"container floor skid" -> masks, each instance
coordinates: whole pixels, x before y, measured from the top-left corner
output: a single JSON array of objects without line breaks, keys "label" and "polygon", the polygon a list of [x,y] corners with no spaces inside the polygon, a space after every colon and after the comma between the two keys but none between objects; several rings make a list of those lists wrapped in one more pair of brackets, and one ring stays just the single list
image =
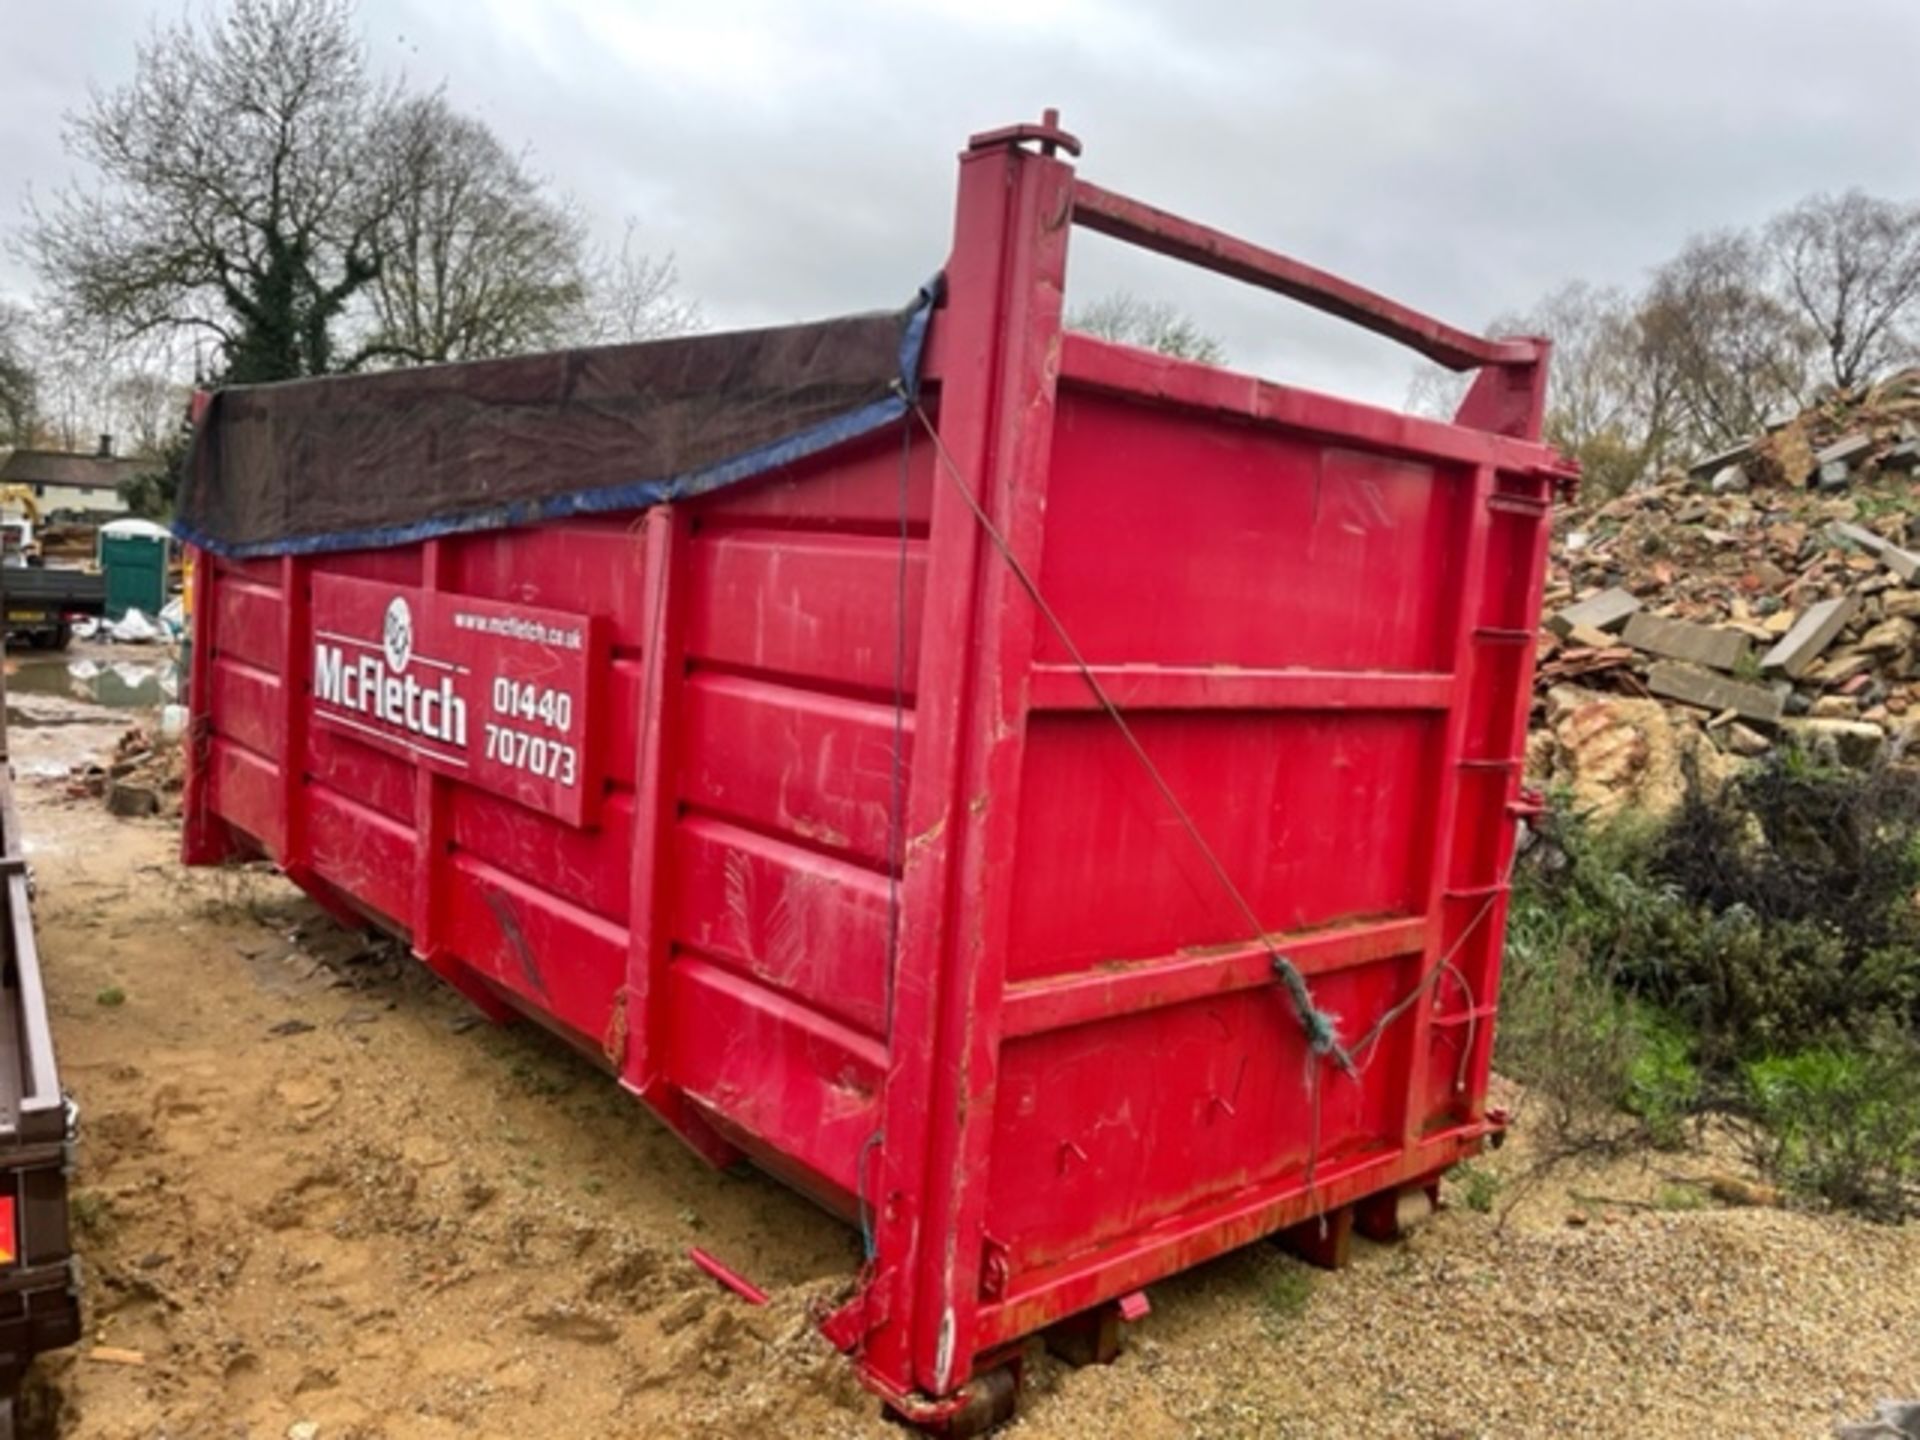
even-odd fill
[{"label": "container floor skid", "polygon": [[[198,563],[185,856],[197,864],[263,852],[346,921],[384,925],[493,1016],[532,1015],[584,1049],[714,1162],[750,1159],[864,1228],[870,1259],[826,1331],[899,1412],[933,1426],[1004,1412],[1018,1342],[1224,1251],[1322,1214],[1426,1186],[1498,1129],[1484,1105],[1550,504],[1569,469],[1539,441],[1546,344],[1469,336],[1319,271],[1081,181],[1075,141],[1049,120],[976,137],[961,158],[954,241],[917,379],[899,423],[690,501],[367,549]],[[1064,331],[1061,300],[1076,226],[1308,303],[1477,376],[1450,424],[1337,399]],[[528,680],[583,774],[565,786],[488,782],[447,736],[502,716],[534,726]],[[413,742],[342,707],[354,655],[381,653],[451,676],[415,707],[439,737]],[[483,684],[492,654],[465,631],[547,635],[547,650]]]}]

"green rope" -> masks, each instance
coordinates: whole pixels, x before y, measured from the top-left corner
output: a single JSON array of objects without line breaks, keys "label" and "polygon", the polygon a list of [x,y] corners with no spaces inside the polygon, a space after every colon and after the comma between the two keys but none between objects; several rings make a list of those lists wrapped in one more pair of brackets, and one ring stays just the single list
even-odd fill
[{"label": "green rope", "polygon": [[1340,1043],[1333,1017],[1315,1006],[1305,979],[1296,966],[1278,951],[1272,951],[1271,958],[1273,973],[1287,990],[1311,1049],[1315,1054],[1329,1058],[1346,1074],[1355,1076],[1356,1070],[1351,1055]]}]

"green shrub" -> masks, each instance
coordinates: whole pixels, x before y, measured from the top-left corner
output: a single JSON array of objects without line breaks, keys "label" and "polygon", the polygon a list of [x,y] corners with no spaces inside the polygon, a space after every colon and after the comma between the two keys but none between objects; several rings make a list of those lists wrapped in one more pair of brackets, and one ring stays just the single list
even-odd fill
[{"label": "green shrub", "polygon": [[1798,1194],[1883,1216],[1911,1208],[1920,1158],[1920,775],[1895,767],[1855,772],[1826,766],[1788,748],[1711,794],[1691,777],[1683,805],[1665,825],[1632,818],[1601,826],[1556,813],[1515,871],[1496,1061],[1545,1103],[1557,1152],[1636,1140],[1679,1146],[1690,1118],[1709,1108],[1734,1115],[1751,1127],[1753,1159],[1780,1185]]},{"label": "green shrub", "polygon": [[1451,1178],[1460,1191],[1461,1201],[1468,1210],[1481,1214],[1491,1213],[1501,1189],[1500,1177],[1483,1166],[1467,1163],[1455,1167]]},{"label": "green shrub", "polygon": [[1920,1177],[1920,1048],[1911,1037],[1883,1029],[1858,1048],[1846,1050],[1823,1046],[1748,1063],[1743,1071],[1752,1120],[1751,1151],[1757,1166],[1792,1192],[1885,1218],[1900,1218],[1914,1210],[1914,1184]]},{"label": "green shrub", "polygon": [[1693,918],[1670,917],[1622,958],[1625,982],[1686,1020],[1701,1036],[1704,1058],[1714,1066],[1797,1050],[1822,1042],[1845,1045],[1881,1020],[1910,1028],[1920,1019],[1920,911],[1913,898],[1920,881],[1920,778],[1904,769],[1849,770],[1824,766],[1788,748],[1712,795],[1695,783],[1657,844],[1651,872],[1671,886]]},{"label": "green shrub", "polygon": [[1501,1070],[1524,1082],[1547,1110],[1547,1125],[1557,1149],[1612,1147],[1643,1136],[1663,1145],[1677,1143],[1682,1122],[1698,1098],[1699,1080],[1692,1068],[1689,1040],[1681,1024],[1634,1000],[1621,976],[1631,959],[1653,943],[1680,900],[1650,874],[1658,833],[1637,820],[1600,828],[1562,818],[1516,872],[1509,922],[1496,1057]]},{"label": "green shrub", "polygon": [[1676,1149],[1684,1142],[1684,1122],[1698,1110],[1702,1096],[1701,1076],[1693,1057],[1696,1044],[1693,1035],[1672,1018],[1646,1005],[1631,1006],[1627,1022],[1633,1035],[1625,1079],[1624,1107],[1643,1122],[1649,1141],[1659,1148]]}]

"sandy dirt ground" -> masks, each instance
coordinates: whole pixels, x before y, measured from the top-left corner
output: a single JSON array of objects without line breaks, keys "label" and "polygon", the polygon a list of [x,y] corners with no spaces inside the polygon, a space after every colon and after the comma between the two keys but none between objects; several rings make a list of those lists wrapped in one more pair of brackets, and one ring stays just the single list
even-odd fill
[{"label": "sandy dirt ground", "polygon": [[[854,1234],[767,1178],[710,1172],[592,1067],[531,1027],[493,1030],[388,945],[343,931],[271,875],[182,871],[168,820],[120,820],[70,791],[62,771],[108,750],[127,714],[44,693],[15,719],[14,745],[39,892],[38,918],[65,1078],[83,1110],[75,1211],[86,1276],[87,1343],[41,1362],[31,1398],[39,1431],[84,1439],[235,1437],[899,1436],[811,1327],[810,1308],[836,1295],[859,1261]],[[1160,1285],[1114,1366],[1073,1371],[1036,1357],[1013,1436],[1815,1436],[1888,1396],[1920,1394],[1920,1232],[1765,1209],[1675,1208],[1674,1156],[1553,1180],[1501,1215],[1527,1157],[1525,1134],[1482,1168],[1509,1183],[1485,1214],[1453,1183],[1447,1209],[1401,1245],[1357,1245],[1351,1268],[1326,1275],[1261,1245]],[[704,1245],[771,1291],[772,1305],[753,1310],[704,1279],[685,1258]],[[138,1351],[145,1364],[108,1364],[95,1347]]]}]

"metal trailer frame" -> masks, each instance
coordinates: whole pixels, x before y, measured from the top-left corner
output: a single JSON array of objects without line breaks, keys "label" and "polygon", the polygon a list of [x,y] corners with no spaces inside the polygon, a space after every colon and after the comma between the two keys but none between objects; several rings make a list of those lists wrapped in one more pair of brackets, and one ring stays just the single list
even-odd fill
[{"label": "metal trailer frame", "polygon": [[[1023,1340],[1043,1331],[1101,1357],[1146,1284],[1276,1232],[1336,1260],[1350,1226],[1391,1235],[1402,1204],[1502,1130],[1485,1099],[1515,820],[1536,804],[1520,781],[1551,501],[1575,471],[1540,441],[1548,343],[1471,336],[1321,271],[1078,179],[1078,142],[1046,118],[975,136],[961,157],[953,249],[904,434],[855,444],[749,485],[607,522],[559,522],[368,552],[197,563],[184,857],[193,864],[264,852],[347,923],[382,923],[493,1018],[530,1013],[582,1047],[714,1163],[749,1158],[862,1226],[868,1262],[824,1330],[898,1414],[929,1428],[975,1430],[1011,1411]],[[606,800],[559,823],[314,721],[314,609],[389,587],[416,604],[569,601],[611,645],[593,665]],[[1477,376],[1451,424],[1359,404],[1065,332],[1061,303],[1074,225],[1288,296]]]},{"label": "metal trailer frame", "polygon": [[4,712],[6,686],[0,676],[0,896],[4,902],[4,968],[0,970],[0,1440],[11,1440],[15,1427],[15,1406],[27,1368],[36,1354],[78,1342],[82,1329],[78,1261],[74,1258],[67,1199],[78,1113],[64,1094],[59,1076],[31,910],[32,889],[16,802]]}]

